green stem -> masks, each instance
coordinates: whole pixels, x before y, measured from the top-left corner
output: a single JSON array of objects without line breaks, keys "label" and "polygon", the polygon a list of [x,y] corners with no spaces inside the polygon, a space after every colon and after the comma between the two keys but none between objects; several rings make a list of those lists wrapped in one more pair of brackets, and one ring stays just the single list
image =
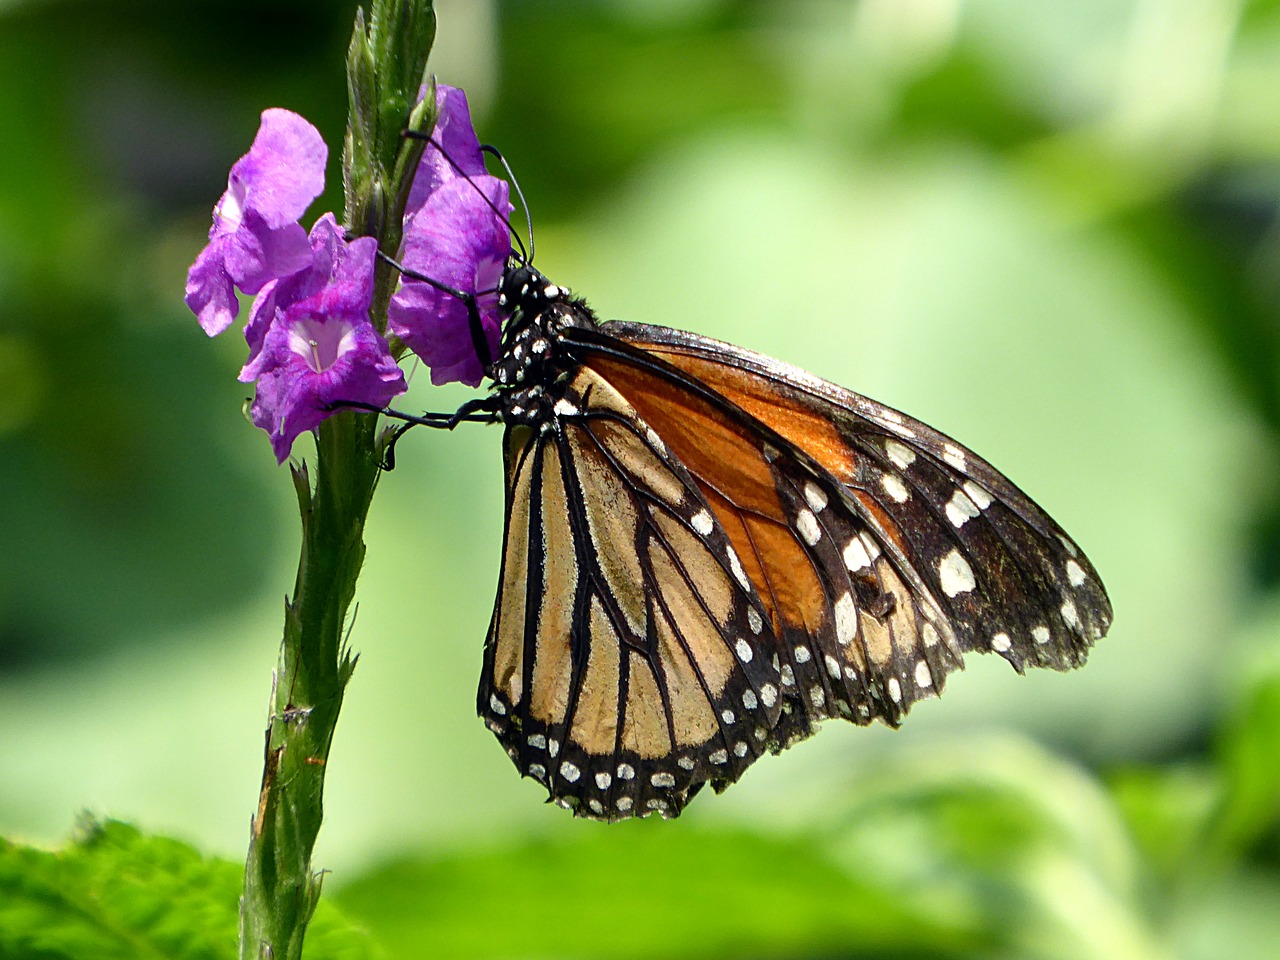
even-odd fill
[{"label": "green stem", "polygon": [[241,907],[241,960],[300,958],[305,929],[320,897],[321,877],[311,869],[311,856],[323,817],[323,788],[328,756],[345,688],[356,661],[344,645],[346,624],[364,554],[363,528],[379,473],[374,433],[375,418],[348,413],[325,420],[319,431],[316,484],[312,492],[305,469],[294,471],[302,513],[302,550],[293,599],[287,603],[279,666],[273,683],[272,712],[267,732],[263,777],[257,813],[254,818]]},{"label": "green stem", "polygon": [[[305,465],[292,470],[303,525],[301,555],[293,597],[286,604],[284,633],[273,688],[260,795],[252,826],[241,905],[240,960],[300,960],[306,928],[320,898],[321,877],[310,861],[323,816],[323,787],[329,752],[346,687],[356,661],[344,643],[364,553],[363,530],[381,469],[382,456],[375,416],[346,412],[328,418],[318,427],[314,485]],[[430,0],[372,0],[368,24],[359,10],[347,61],[350,113],[343,160],[348,235],[373,235],[384,252],[394,254],[399,248],[405,203],[423,143],[400,136],[406,125],[429,131],[435,122],[434,98],[414,109],[435,31],[435,19]],[[378,263],[370,319],[378,330],[385,330],[387,306],[399,278],[384,264]]]}]

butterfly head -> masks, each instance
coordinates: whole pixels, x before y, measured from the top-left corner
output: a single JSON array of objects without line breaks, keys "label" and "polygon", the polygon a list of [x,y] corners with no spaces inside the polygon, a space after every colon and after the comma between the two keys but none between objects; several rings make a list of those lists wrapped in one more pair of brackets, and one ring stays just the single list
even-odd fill
[{"label": "butterfly head", "polygon": [[508,264],[499,287],[499,308],[509,317],[519,314],[529,317],[541,313],[551,304],[569,299],[569,291],[551,282],[527,262],[514,258]]}]

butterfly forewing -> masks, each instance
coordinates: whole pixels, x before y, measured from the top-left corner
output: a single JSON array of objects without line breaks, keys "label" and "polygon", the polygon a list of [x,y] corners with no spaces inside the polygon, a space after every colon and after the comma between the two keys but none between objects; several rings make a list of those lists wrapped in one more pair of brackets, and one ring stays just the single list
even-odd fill
[{"label": "butterfly forewing", "polygon": [[[736,546],[744,540],[762,544],[746,567],[773,613],[782,661],[796,667],[835,658],[819,692],[812,670],[796,678],[795,700],[812,721],[836,714],[866,721],[868,712],[894,724],[913,700],[936,693],[964,650],[995,651],[1020,669],[1027,663],[1064,669],[1079,664],[1110,623],[1110,605],[1093,568],[1056,524],[994,468],[948,437],[896,411],[769,358],[691,334],[638,324],[610,323],[598,333],[574,334],[589,344],[589,364],[604,371],[664,438],[697,481],[717,491],[711,499]],[[774,490],[765,489],[762,464],[769,467]]]},{"label": "butterfly forewing", "polygon": [[503,570],[485,655],[478,707],[521,771],[547,785],[551,798],[582,815],[610,819],[654,812],[675,816],[700,785],[732,783],[767,747],[781,707],[779,671],[770,658],[773,642],[760,599],[740,568],[737,556],[687,472],[610,384],[585,367],[566,385],[547,430],[507,429],[508,496]]}]

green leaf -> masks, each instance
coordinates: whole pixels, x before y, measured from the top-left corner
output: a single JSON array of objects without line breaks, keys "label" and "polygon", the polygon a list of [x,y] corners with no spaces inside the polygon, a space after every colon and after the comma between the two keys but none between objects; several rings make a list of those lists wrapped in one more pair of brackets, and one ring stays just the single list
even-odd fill
[{"label": "green leaf", "polygon": [[972,945],[964,929],[939,923],[832,862],[815,837],[769,838],[738,831],[709,832],[681,824],[645,821],[608,826],[584,824],[571,840],[534,842],[490,853],[398,861],[330,893],[350,915],[366,923],[391,956],[447,958],[526,957],[654,958],[684,956],[803,956],[807,955],[944,956]]},{"label": "green leaf", "polygon": [[[63,851],[49,852],[0,840],[0,958],[20,957],[26,960],[110,960],[132,958],[211,960],[236,957],[241,865],[204,856],[186,843],[169,838],[144,836],[135,827],[121,822],[85,820],[73,841]],[[359,960],[371,956],[370,939],[329,906],[322,904],[312,925],[307,960]]]}]

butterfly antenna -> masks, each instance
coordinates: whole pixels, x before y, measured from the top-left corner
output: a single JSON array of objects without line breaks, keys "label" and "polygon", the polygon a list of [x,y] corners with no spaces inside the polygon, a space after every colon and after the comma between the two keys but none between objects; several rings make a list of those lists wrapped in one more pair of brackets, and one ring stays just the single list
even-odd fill
[{"label": "butterfly antenna", "polygon": [[512,169],[500,151],[495,147],[486,144],[481,146],[481,151],[496,158],[502,166],[507,175],[509,183],[513,186],[525,213],[527,229],[529,236],[529,249],[526,264],[532,263],[535,246],[534,234],[530,210],[518,181]]},{"label": "butterfly antenna", "polygon": [[[514,229],[507,214],[499,209],[497,205],[481,190],[470,175],[464,171],[433,136],[423,137],[421,133],[406,129],[402,135],[417,139],[425,139],[427,143],[436,149],[444,160],[449,164],[458,175],[467,181],[496,216],[507,226],[511,236],[518,247],[521,258],[527,263],[532,255],[526,251],[522,240]],[[517,183],[515,187],[523,206],[524,200]],[[493,149],[481,147],[482,151]],[[503,160],[503,166],[510,172]],[[530,243],[532,246],[532,235]]]}]

